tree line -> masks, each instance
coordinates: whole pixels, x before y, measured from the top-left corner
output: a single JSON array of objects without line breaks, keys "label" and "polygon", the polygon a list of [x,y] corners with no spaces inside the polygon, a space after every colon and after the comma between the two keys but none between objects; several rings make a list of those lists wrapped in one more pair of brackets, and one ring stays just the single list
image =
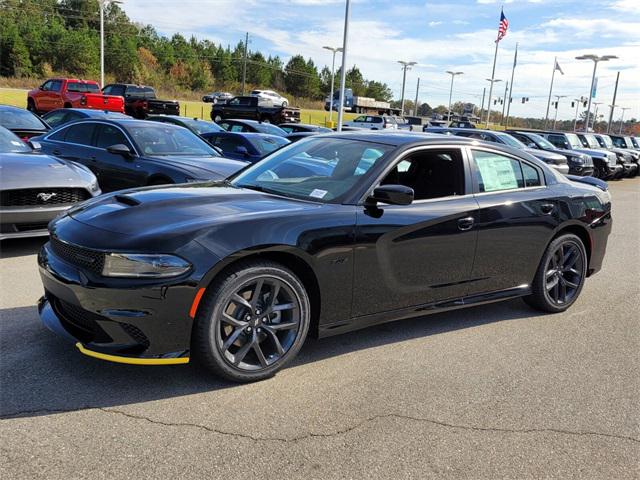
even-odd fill
[{"label": "tree line", "polygon": [[[105,10],[105,69],[108,76],[115,81],[155,85],[173,84],[177,89],[197,91],[216,89],[237,91],[242,81],[245,58],[245,45],[241,40],[234,45],[221,45],[176,34],[169,38],[159,34],[152,25],[142,25],[132,22],[117,4],[108,4]],[[45,78],[55,74],[66,74],[86,78],[96,78],[99,74],[99,0],[0,0],[0,76]],[[282,58],[253,50],[246,53],[246,83],[252,87],[272,88],[298,97],[321,100],[330,92],[331,72],[327,65],[321,68],[311,60],[295,54],[285,63]],[[355,95],[364,95],[387,101],[392,99],[391,89],[385,83],[365,79],[355,64],[346,73],[346,86],[353,89]],[[340,86],[340,70],[336,74],[336,87]]]}]

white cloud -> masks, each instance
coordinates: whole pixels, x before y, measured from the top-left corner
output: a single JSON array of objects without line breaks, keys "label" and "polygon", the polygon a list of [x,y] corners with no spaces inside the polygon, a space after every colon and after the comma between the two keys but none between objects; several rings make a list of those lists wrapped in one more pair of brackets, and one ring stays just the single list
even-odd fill
[{"label": "white cloud", "polygon": [[428,22],[428,24],[430,27],[434,27],[442,24],[444,22],[440,21],[432,21]]}]

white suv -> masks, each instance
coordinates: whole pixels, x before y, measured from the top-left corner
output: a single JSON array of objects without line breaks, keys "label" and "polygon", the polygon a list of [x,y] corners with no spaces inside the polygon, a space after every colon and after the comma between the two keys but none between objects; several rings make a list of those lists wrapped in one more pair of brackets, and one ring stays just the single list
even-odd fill
[{"label": "white suv", "polygon": [[362,115],[349,122],[343,122],[343,125],[353,127],[376,130],[389,129],[398,129],[398,124],[395,118],[396,117],[379,115]]},{"label": "white suv", "polygon": [[284,107],[288,106],[288,100],[284,97],[273,91],[267,90],[254,90],[249,94],[252,96],[270,100],[276,106],[280,106]]}]

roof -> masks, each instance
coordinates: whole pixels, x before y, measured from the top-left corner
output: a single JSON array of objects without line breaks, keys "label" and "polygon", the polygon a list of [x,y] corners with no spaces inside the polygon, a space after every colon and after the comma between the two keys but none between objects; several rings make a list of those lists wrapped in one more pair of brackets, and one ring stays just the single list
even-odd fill
[{"label": "roof", "polygon": [[474,139],[470,139],[465,137],[461,137],[431,133],[408,132],[400,131],[387,132],[381,131],[364,130],[360,131],[336,132],[317,135],[318,137],[325,136],[330,136],[334,138],[357,139],[355,140],[381,143],[393,146],[398,146],[415,144],[436,143],[459,144],[469,144],[474,142]]}]

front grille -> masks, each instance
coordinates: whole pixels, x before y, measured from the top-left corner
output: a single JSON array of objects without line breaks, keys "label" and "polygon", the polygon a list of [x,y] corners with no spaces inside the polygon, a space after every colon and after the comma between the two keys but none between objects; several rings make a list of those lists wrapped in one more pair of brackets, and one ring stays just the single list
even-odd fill
[{"label": "front grille", "polygon": [[98,321],[109,320],[99,315],[84,309],[82,307],[72,304],[50,294],[48,294],[50,301],[55,312],[58,316],[66,325],[74,336],[76,336],[79,340],[102,343],[113,341],[99,325]]},{"label": "front grille", "polygon": [[73,204],[90,198],[90,194],[85,189],[79,188],[39,188],[35,189],[7,190],[0,192],[0,206],[5,207],[36,206],[58,205]]},{"label": "front grille", "polygon": [[52,249],[55,255],[72,264],[89,270],[97,274],[101,274],[104,267],[105,253],[94,250],[88,249],[61,241],[56,236],[52,235],[50,240]]},{"label": "front grille", "polygon": [[15,224],[15,227],[18,232],[31,231],[46,230],[48,225],[48,222],[39,222],[41,223],[19,224]]},{"label": "front grille", "polygon": [[150,343],[147,337],[139,328],[134,325],[126,323],[120,323],[120,325],[125,332],[135,341],[140,345],[145,347],[145,349],[149,347]]}]

